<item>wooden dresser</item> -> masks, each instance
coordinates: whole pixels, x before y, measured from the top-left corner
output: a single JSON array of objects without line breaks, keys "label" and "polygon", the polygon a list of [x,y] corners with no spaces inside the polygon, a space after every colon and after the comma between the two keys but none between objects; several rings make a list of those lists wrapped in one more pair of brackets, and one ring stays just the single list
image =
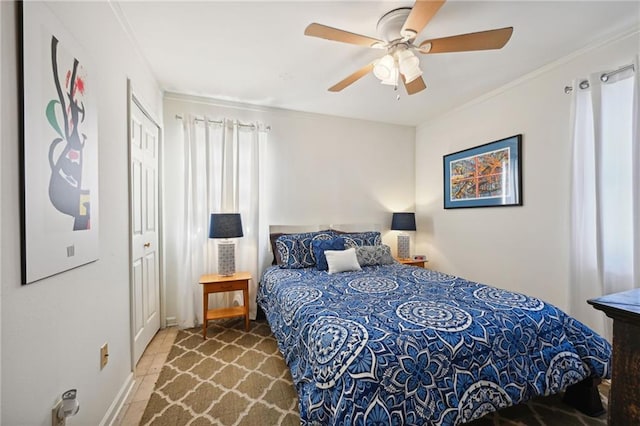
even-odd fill
[{"label": "wooden dresser", "polygon": [[613,344],[612,367],[611,392],[608,404],[608,425],[640,425],[640,288],[628,291],[607,295],[594,299],[587,300],[589,304],[602,311],[609,317],[613,319]]}]

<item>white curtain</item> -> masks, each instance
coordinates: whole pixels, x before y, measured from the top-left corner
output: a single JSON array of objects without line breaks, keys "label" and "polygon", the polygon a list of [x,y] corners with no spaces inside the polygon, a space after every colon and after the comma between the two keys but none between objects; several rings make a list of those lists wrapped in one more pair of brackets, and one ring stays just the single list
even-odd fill
[{"label": "white curtain", "polygon": [[[587,299],[640,287],[640,151],[638,127],[639,104],[638,73],[630,70],[611,76],[607,82],[601,82],[601,73],[593,74],[586,80],[575,83],[573,93],[573,113],[574,117],[571,210],[571,252],[570,313],[605,337],[611,339],[610,323],[604,314],[586,303]],[[637,72],[638,64],[637,57],[634,66]]]},{"label": "white curtain", "polygon": [[[202,274],[217,273],[217,247],[215,241],[208,238],[210,213],[241,213],[244,237],[236,239],[236,271],[250,271],[253,278],[249,284],[250,318],[256,319],[256,289],[266,254],[263,249],[268,239],[268,227],[263,218],[264,213],[261,207],[264,168],[263,161],[267,144],[267,133],[261,124],[240,124],[236,121],[223,119],[221,123],[187,115],[183,116],[183,140],[185,177],[182,221],[178,241],[181,245],[178,265],[177,322],[182,329],[202,323],[202,290],[199,280]],[[210,296],[210,308],[243,304],[242,294],[223,293]]]}]

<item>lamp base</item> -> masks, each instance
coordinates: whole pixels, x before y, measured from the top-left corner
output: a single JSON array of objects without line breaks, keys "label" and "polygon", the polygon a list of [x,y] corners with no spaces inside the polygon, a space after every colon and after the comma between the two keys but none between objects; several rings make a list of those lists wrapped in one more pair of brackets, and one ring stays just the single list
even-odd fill
[{"label": "lamp base", "polygon": [[218,275],[229,276],[235,274],[235,242],[220,242],[218,246]]},{"label": "lamp base", "polygon": [[398,258],[403,259],[408,259],[410,256],[410,239],[409,235],[397,235],[397,254]]}]

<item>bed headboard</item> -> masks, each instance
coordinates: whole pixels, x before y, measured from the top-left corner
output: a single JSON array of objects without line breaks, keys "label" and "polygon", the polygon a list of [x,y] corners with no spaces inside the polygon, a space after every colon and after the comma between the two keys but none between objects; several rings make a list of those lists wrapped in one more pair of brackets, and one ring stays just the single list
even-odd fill
[{"label": "bed headboard", "polygon": [[346,232],[382,231],[380,224],[364,223],[352,223],[350,224],[341,224],[297,225],[270,225],[269,229],[269,233],[297,233],[318,231],[330,229]]},{"label": "bed headboard", "polygon": [[353,232],[380,231],[382,227],[378,224],[354,223],[350,224],[308,225],[269,225],[269,231],[270,237],[269,252],[273,257],[272,265],[276,264],[275,242],[275,238],[283,234],[301,233],[310,232],[321,231],[330,229],[338,231],[349,232]]}]

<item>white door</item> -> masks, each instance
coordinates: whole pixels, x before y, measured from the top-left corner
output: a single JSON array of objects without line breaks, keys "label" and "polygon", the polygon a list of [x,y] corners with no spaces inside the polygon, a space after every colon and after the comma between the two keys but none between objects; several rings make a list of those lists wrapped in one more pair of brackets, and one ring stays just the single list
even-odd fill
[{"label": "white door", "polygon": [[160,130],[134,100],[131,104],[130,163],[131,229],[131,246],[132,296],[133,358],[134,366],[151,340],[160,327],[160,271],[158,223],[159,213],[158,175]]}]

